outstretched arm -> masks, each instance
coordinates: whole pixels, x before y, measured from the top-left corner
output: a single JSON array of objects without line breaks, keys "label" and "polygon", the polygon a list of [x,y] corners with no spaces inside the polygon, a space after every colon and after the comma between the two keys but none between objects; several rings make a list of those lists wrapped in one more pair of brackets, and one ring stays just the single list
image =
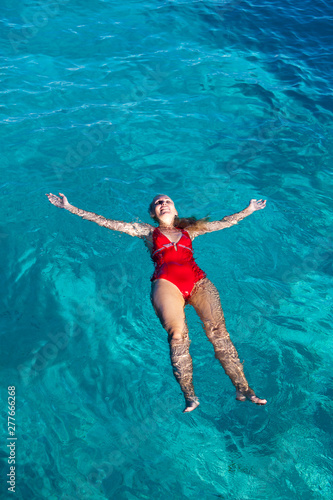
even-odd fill
[{"label": "outstretched arm", "polygon": [[153,228],[151,225],[144,223],[129,223],[108,219],[100,215],[80,209],[70,204],[64,194],[59,193],[60,197],[50,193],[46,195],[51,203],[59,208],[63,208],[74,214],[79,216],[84,219],[92,221],[103,227],[114,230],[123,232],[132,236],[136,236],[142,238],[147,237]]},{"label": "outstretched arm", "polygon": [[254,212],[258,210],[264,209],[266,205],[266,200],[262,200],[251,199],[248,207],[241,211],[232,215],[224,217],[223,219],[217,221],[207,222],[204,224],[202,228],[191,231],[190,227],[187,229],[193,240],[196,236],[230,227],[236,224],[240,221]]}]

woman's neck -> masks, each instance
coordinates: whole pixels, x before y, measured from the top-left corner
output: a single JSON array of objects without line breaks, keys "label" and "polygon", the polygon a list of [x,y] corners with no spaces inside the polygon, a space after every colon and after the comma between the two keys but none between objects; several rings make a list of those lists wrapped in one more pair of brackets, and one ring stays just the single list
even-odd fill
[{"label": "woman's neck", "polygon": [[175,222],[174,217],[170,218],[171,217],[165,217],[165,219],[163,218],[161,218],[157,220],[159,228],[161,229],[170,230],[175,228],[174,224]]},{"label": "woman's neck", "polygon": [[172,229],[176,229],[174,225],[172,224],[166,225],[168,224],[159,224],[159,226],[157,226],[161,229],[171,230]]}]

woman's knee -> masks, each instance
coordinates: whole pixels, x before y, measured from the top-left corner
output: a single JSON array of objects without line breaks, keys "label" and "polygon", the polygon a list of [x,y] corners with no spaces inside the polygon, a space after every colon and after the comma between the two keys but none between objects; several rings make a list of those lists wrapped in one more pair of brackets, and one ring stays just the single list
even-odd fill
[{"label": "woman's knee", "polygon": [[165,329],[168,335],[168,342],[180,342],[189,337],[188,333],[188,329],[185,318],[184,319],[183,321],[172,321],[168,322],[166,321],[162,323],[163,328]]},{"label": "woman's knee", "polygon": [[187,338],[188,336],[187,330],[186,327],[182,328],[171,326],[169,327],[165,327],[166,330],[168,334],[168,339],[169,343],[175,341],[181,341]]},{"label": "woman's knee", "polygon": [[190,339],[188,335],[181,335],[176,333],[175,335],[168,335],[168,342],[170,346],[171,350],[176,350],[172,352],[183,353],[181,354],[188,352],[190,344]]},{"label": "woman's knee", "polygon": [[219,340],[226,340],[230,338],[230,336],[226,328],[224,323],[216,323],[208,321],[204,323],[204,328],[208,339],[213,343],[217,342]]}]

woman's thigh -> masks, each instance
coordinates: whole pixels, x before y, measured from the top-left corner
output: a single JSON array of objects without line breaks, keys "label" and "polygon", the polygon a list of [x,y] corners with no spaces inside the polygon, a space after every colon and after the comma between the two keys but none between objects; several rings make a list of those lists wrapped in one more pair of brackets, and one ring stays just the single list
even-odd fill
[{"label": "woman's thigh", "polygon": [[151,300],[156,313],[161,322],[162,325],[173,338],[182,338],[187,330],[184,310],[185,302],[183,296],[174,284],[164,279],[159,279],[152,282]]},{"label": "woman's thigh", "polygon": [[195,309],[204,325],[206,332],[218,329],[227,331],[226,330],[224,314],[222,308],[219,293],[215,286],[208,278],[205,278],[200,281],[188,301]]}]

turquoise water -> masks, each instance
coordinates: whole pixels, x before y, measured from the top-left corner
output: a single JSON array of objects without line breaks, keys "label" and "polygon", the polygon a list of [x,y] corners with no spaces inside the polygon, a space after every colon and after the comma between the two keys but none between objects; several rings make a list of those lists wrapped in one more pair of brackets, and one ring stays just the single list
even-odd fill
[{"label": "turquoise water", "polygon": [[[3,445],[1,449],[2,498],[10,498],[5,481],[9,472],[7,438],[7,386],[16,386],[16,499],[196,499],[275,500],[332,498],[332,240],[332,15],[332,4],[323,0],[196,1],[190,0],[128,2],[63,0],[14,2],[3,0],[1,10],[1,123],[2,159],[1,182],[2,221],[0,231],[3,294],[1,317]],[[267,208],[242,221],[238,226],[195,239],[196,260],[219,289],[228,327],[251,385],[269,403],[263,407],[235,402],[233,386],[223,372],[193,310],[186,309],[190,331],[195,386],[202,405],[192,414],[182,415],[183,399],[170,367],[166,336],[148,300],[153,266],[141,241],[97,226],[50,205],[44,193],[62,191],[73,205],[113,219],[150,222],[146,207],[157,192],[173,197],[180,215],[210,216],[212,221],[245,208],[250,198],[267,198]]]}]

